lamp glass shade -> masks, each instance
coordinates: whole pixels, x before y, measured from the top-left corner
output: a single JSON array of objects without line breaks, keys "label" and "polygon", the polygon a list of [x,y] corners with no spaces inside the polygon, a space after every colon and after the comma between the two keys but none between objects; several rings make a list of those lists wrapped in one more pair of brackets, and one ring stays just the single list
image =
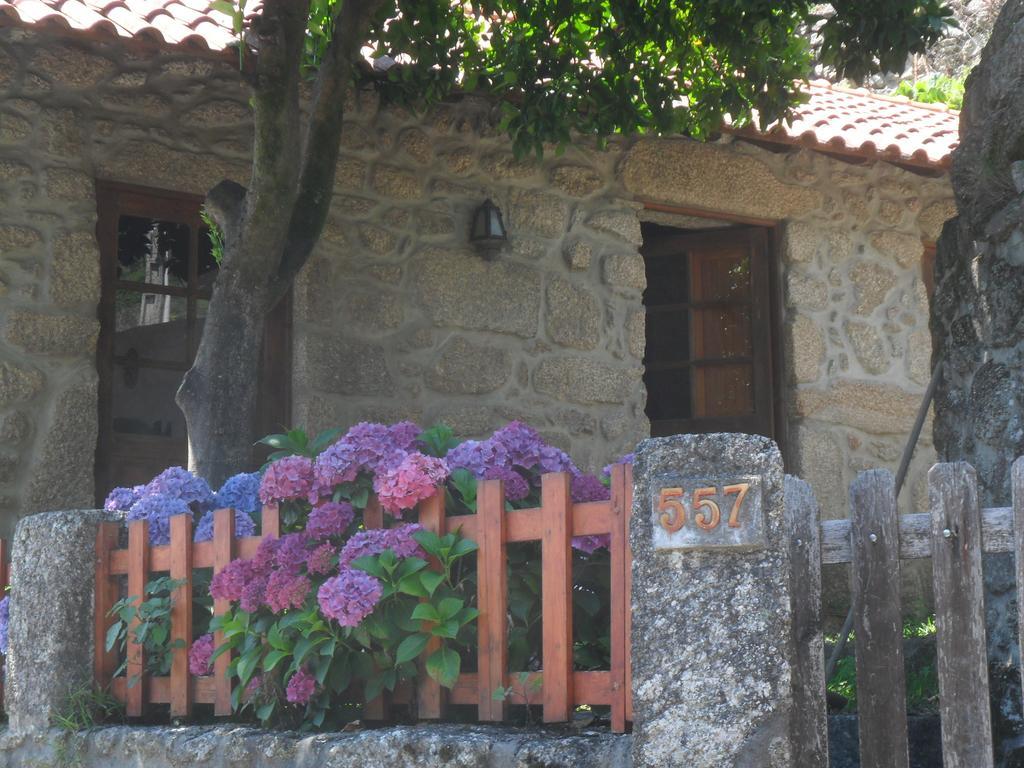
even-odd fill
[{"label": "lamp glass shade", "polygon": [[470,240],[477,243],[502,242],[507,239],[506,231],[504,226],[500,209],[488,198],[474,213],[470,236]]}]

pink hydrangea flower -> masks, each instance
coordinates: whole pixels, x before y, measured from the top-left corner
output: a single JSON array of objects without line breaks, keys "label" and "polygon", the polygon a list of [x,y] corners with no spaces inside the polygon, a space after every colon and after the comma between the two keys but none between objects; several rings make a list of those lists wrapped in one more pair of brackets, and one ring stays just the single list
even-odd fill
[{"label": "pink hydrangea flower", "polygon": [[265,591],[265,602],[272,612],[278,614],[290,609],[297,609],[302,607],[311,587],[310,580],[304,575],[295,574],[285,570],[277,570],[268,579]]},{"label": "pink hydrangea flower", "polygon": [[281,538],[275,552],[274,563],[276,567],[291,573],[297,573],[301,567],[305,564],[309,550],[307,545],[310,541],[304,533],[290,533]]},{"label": "pink hydrangea flower", "polygon": [[265,602],[265,593],[268,581],[268,577],[254,575],[245,585],[242,591],[239,599],[240,607],[245,611],[251,613],[257,611]]},{"label": "pink hydrangea flower", "polygon": [[329,543],[323,543],[313,550],[308,556],[306,565],[309,573],[315,575],[321,575],[329,573],[334,569],[337,552],[334,546]]},{"label": "pink hydrangea flower", "polygon": [[304,669],[301,669],[292,675],[286,687],[286,698],[288,702],[295,704],[305,704],[313,697],[316,687],[316,678]]},{"label": "pink hydrangea flower", "polygon": [[248,560],[238,559],[232,561],[221,571],[214,575],[210,587],[210,594],[215,599],[236,601],[240,599],[246,584],[253,578],[253,570]]},{"label": "pink hydrangea flower", "polygon": [[318,591],[318,602],[324,615],[335,620],[342,626],[355,627],[373,611],[381,597],[382,589],[380,582],[372,576],[364,572],[356,570],[344,569],[339,575],[327,580]]},{"label": "pink hydrangea flower", "polygon": [[354,518],[354,511],[352,505],[347,502],[336,502],[326,501],[313,508],[309,514],[305,530],[306,534],[311,538],[319,540],[342,535],[347,529]]},{"label": "pink hydrangea flower", "polygon": [[252,557],[251,565],[253,573],[264,576],[268,576],[275,565],[277,549],[280,545],[280,539],[272,536],[265,536],[261,541],[253,558]]},{"label": "pink hydrangea flower", "polygon": [[261,480],[259,493],[260,499],[264,504],[276,501],[307,498],[313,483],[313,463],[309,458],[293,455],[276,460],[268,466]]},{"label": "pink hydrangea flower", "polygon": [[313,504],[322,496],[328,494],[336,485],[355,480],[359,473],[365,471],[374,473],[392,461],[396,454],[401,455],[414,447],[420,428],[411,422],[402,422],[391,427],[375,423],[362,422],[351,427],[343,437],[318,456],[314,468],[315,482],[310,494],[310,500]]},{"label": "pink hydrangea flower", "polygon": [[204,634],[195,640],[189,650],[188,658],[189,660],[189,670],[192,675],[201,676],[206,676],[212,674],[213,670],[211,659],[214,649],[214,636],[211,634]]},{"label": "pink hydrangea flower", "polygon": [[407,454],[400,460],[386,467],[378,468],[374,481],[374,489],[382,508],[397,516],[402,510],[413,508],[418,502],[430,497],[448,477],[448,468],[444,460],[416,452]]}]

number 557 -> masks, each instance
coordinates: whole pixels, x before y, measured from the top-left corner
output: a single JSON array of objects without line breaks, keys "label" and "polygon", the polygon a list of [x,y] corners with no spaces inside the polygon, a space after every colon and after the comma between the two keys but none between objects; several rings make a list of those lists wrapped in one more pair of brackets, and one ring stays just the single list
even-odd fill
[{"label": "number 557", "polygon": [[[660,525],[670,533],[675,533],[686,526],[689,512],[684,498],[685,490],[679,486],[660,489],[657,509],[660,514]],[[695,513],[694,522],[699,529],[706,531],[714,530],[720,524],[722,515],[720,505],[715,499],[719,494],[718,488],[714,486],[694,489],[692,496],[692,509]],[[729,513],[727,525],[731,528],[741,528],[740,513],[743,502],[750,487],[750,483],[737,483],[722,486],[721,495],[726,496],[735,495],[735,500]]]}]

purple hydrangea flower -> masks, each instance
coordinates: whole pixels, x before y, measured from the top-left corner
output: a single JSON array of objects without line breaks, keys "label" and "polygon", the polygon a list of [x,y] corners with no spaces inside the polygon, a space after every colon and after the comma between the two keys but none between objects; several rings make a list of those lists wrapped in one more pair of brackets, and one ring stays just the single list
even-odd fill
[{"label": "purple hydrangea flower", "polygon": [[351,427],[344,436],[318,456],[314,467],[315,483],[309,498],[314,504],[320,496],[328,494],[338,484],[353,481],[363,471],[374,473],[392,461],[395,454],[402,454],[412,447],[420,429],[410,422],[403,422],[390,427],[376,423],[362,422]]},{"label": "purple hydrangea flower", "polygon": [[390,426],[388,430],[391,441],[394,448],[399,451],[412,451],[418,449],[418,437],[422,430],[418,425],[411,421],[406,420]]},{"label": "purple hydrangea flower", "polygon": [[493,468],[504,467],[508,465],[508,455],[505,446],[491,439],[483,441],[468,440],[452,448],[444,458],[450,470],[465,469],[477,477],[483,477],[488,470]]},{"label": "purple hydrangea flower", "polygon": [[311,460],[306,457],[293,455],[276,460],[268,466],[261,480],[259,491],[259,498],[264,503],[294,499],[304,499],[309,495],[313,482],[313,465]]},{"label": "purple hydrangea flower", "polygon": [[540,450],[540,455],[538,464],[542,473],[563,472],[569,472],[573,474],[578,474],[579,470],[567,453],[553,446],[545,445]]},{"label": "purple hydrangea flower", "polygon": [[10,595],[5,595],[0,602],[0,654],[6,655],[8,653],[9,639],[10,598]]},{"label": "purple hydrangea flower", "polygon": [[239,600],[247,583],[253,578],[254,573],[250,560],[237,559],[230,562],[224,569],[213,576],[210,587],[210,594],[215,599],[235,601]]},{"label": "purple hydrangea flower", "polygon": [[590,535],[575,537],[572,540],[572,547],[587,554],[593,554],[596,550],[610,545],[610,534],[601,534],[599,535]]},{"label": "purple hydrangea flower", "polygon": [[129,521],[146,519],[149,524],[149,539],[152,546],[167,545],[170,541],[170,517],[180,515],[187,515],[191,517],[193,513],[187,502],[182,499],[157,493],[147,493],[132,505],[126,516]]},{"label": "purple hydrangea flower", "polygon": [[274,562],[278,568],[292,574],[297,573],[305,563],[309,552],[307,545],[309,540],[304,533],[292,533],[284,536],[280,539],[275,551]]},{"label": "purple hydrangea flower", "polygon": [[141,496],[160,495],[179,500],[189,505],[196,504],[201,511],[212,508],[214,504],[214,495],[206,481],[181,467],[169,467],[147,484],[142,492]]},{"label": "purple hydrangea flower", "polygon": [[257,611],[266,601],[266,590],[268,582],[268,578],[260,575],[255,575],[243,586],[239,600],[240,607],[245,611],[251,613]]},{"label": "purple hydrangea flower", "polygon": [[308,517],[305,532],[311,538],[319,540],[342,535],[354,519],[354,511],[352,505],[347,502],[332,502],[328,501],[320,504],[312,509]]},{"label": "purple hydrangea flower", "polygon": [[339,560],[342,568],[346,567],[355,560],[365,556],[376,555],[391,547],[391,537],[387,529],[370,529],[355,533],[345,544],[340,554]]},{"label": "purple hydrangea flower", "polygon": [[426,553],[422,549],[417,541],[413,538],[413,534],[423,530],[423,526],[417,523],[412,523],[395,527],[387,530],[389,547],[399,558],[414,557],[425,557]]},{"label": "purple hydrangea flower", "polygon": [[114,488],[107,496],[103,507],[106,511],[113,512],[127,512],[131,507],[140,497],[146,486],[135,486],[131,488],[123,487]]},{"label": "purple hydrangea flower", "polygon": [[193,642],[188,655],[190,674],[198,676],[206,676],[212,674],[213,670],[211,659],[214,649],[214,636],[211,634],[204,634],[198,638]]},{"label": "purple hydrangea flower", "polygon": [[[199,542],[212,540],[214,533],[214,510],[209,510],[203,514],[195,528],[194,541]],[[255,522],[249,514],[236,509],[234,513],[235,523],[235,534],[236,538],[251,536],[255,534]]]},{"label": "purple hydrangea flower", "polygon": [[261,541],[251,562],[251,566],[254,573],[264,576],[268,576],[275,564],[277,550],[280,544],[280,540],[271,536],[265,536]]},{"label": "purple hydrangea flower", "polygon": [[540,463],[542,449],[547,446],[537,431],[519,421],[513,421],[494,433],[491,440],[503,447],[508,457],[509,463],[526,469],[530,469]]},{"label": "purple hydrangea flower", "polygon": [[316,687],[316,678],[304,669],[301,669],[292,675],[286,687],[286,697],[288,702],[295,704],[305,704],[313,697]]},{"label": "purple hydrangea flower", "polygon": [[331,572],[335,568],[337,551],[333,545],[329,543],[323,543],[317,547],[308,555],[306,565],[308,572],[314,575],[323,575]]},{"label": "purple hydrangea flower", "polygon": [[317,596],[322,613],[329,618],[335,619],[341,626],[355,627],[373,611],[381,596],[382,590],[380,582],[371,575],[358,570],[344,569],[339,575],[327,580],[320,588]]},{"label": "purple hydrangea flower", "polygon": [[261,508],[259,496],[260,478],[258,473],[239,473],[229,478],[216,494],[215,503],[217,508],[231,508],[252,515],[257,514]]},{"label": "purple hydrangea flower", "polygon": [[504,481],[504,485],[505,497],[510,501],[518,501],[524,499],[529,495],[530,491],[529,483],[520,473],[513,469],[506,467],[498,467],[485,470],[483,477],[485,479],[500,479]]},{"label": "purple hydrangea flower", "polygon": [[403,510],[414,508],[417,503],[433,495],[437,489],[448,477],[448,468],[444,460],[417,452],[407,454],[398,461],[388,466],[378,466],[374,481],[374,490],[383,509],[396,516]]},{"label": "purple hydrangea flower", "polygon": [[605,477],[610,477],[612,469],[615,465],[626,464],[632,464],[635,460],[635,453],[632,452],[625,454],[618,459],[609,464],[604,466],[602,473]]},{"label": "purple hydrangea flower", "polygon": [[264,601],[273,613],[281,613],[289,609],[296,609],[301,608],[310,590],[311,584],[308,578],[303,575],[294,574],[284,570],[274,571],[267,582],[265,592]]},{"label": "purple hydrangea flower", "polygon": [[597,501],[604,501],[610,499],[610,491],[596,476],[587,474],[580,474],[573,477],[571,483],[571,488],[572,500],[577,503]]}]

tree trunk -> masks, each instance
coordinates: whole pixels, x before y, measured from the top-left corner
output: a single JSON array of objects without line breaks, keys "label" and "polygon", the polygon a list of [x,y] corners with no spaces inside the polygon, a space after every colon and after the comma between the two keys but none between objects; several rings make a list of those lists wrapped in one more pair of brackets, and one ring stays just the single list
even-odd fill
[{"label": "tree trunk", "polygon": [[[938,244],[931,324],[935,357],[944,361],[944,371],[936,394],[934,440],[941,460],[967,460],[976,467],[982,505],[1009,505],[1010,465],[1024,451],[1024,124],[1024,0],[1009,0],[1002,11],[980,61],[968,80],[960,127],[960,145],[954,156],[951,176],[959,215],[946,224]],[[986,600],[994,722],[1002,749],[997,748],[997,765],[1008,765],[1015,741],[1024,741],[1019,675],[1009,660],[1018,654],[1015,621],[1010,620],[1015,596],[1012,556],[985,557]]]},{"label": "tree trunk", "polygon": [[185,377],[177,395],[177,401],[185,416],[188,430],[190,468],[216,488],[232,475],[250,468],[256,413],[261,353],[266,316],[269,310],[268,280],[252,281],[229,273],[219,275],[209,307],[200,345],[192,367]]}]

